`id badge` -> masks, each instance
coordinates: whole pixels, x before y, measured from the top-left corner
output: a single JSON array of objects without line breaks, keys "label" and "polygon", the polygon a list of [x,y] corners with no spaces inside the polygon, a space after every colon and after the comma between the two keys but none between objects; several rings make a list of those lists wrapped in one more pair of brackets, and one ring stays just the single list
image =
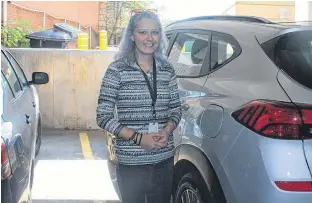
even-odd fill
[{"label": "id badge", "polygon": [[149,123],[149,133],[158,133],[159,132],[158,129],[158,123],[157,122],[155,123]]}]

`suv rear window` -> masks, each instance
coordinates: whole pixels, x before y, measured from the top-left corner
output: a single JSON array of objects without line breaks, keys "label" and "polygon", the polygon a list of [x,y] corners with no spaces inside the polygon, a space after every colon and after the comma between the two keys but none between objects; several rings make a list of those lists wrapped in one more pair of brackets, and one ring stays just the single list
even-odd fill
[{"label": "suv rear window", "polygon": [[266,53],[277,66],[288,74],[288,75],[299,83],[307,87],[312,89],[312,31],[310,30],[308,31],[299,31],[288,33],[284,35],[280,36],[262,44],[262,47]]}]

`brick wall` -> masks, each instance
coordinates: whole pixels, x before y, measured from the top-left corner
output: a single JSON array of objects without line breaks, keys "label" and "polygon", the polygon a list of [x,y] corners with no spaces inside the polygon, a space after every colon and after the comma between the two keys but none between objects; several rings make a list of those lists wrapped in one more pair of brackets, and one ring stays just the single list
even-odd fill
[{"label": "brick wall", "polygon": [[[55,18],[52,16],[48,14],[45,14],[45,27],[48,28],[52,28],[54,24],[59,23],[63,23],[66,21],[63,19],[59,19]],[[43,13],[42,15],[44,15]]]},{"label": "brick wall", "polygon": [[16,22],[16,21],[23,20],[28,21],[30,24],[32,30],[35,31],[39,29],[37,28],[43,27],[43,22],[44,16],[43,18],[43,13],[35,12],[30,11],[22,8],[20,8],[14,5],[9,3],[8,6],[8,24],[12,26],[14,26]]},{"label": "brick wall", "polygon": [[[11,2],[23,7],[32,9],[40,11],[44,11],[56,17],[73,21],[78,22],[85,27],[90,25],[97,31],[99,20],[99,8],[100,2],[98,1],[41,1],[29,1],[12,1]],[[106,3],[101,3],[102,5]]]},{"label": "brick wall", "polygon": [[[52,28],[55,23],[66,23],[74,27],[79,29],[83,32],[88,33],[91,38],[91,49],[93,49],[98,46],[99,46],[98,37],[99,37],[97,31],[92,26],[91,31],[91,36],[90,33],[90,28],[89,26],[79,25],[79,22],[64,19],[60,18],[57,18],[47,13],[45,13],[41,11],[30,10],[13,4],[12,3],[8,3],[8,25],[12,26],[16,25],[16,21],[24,20],[30,23],[30,26],[33,32],[39,31],[39,29],[43,27],[47,29]],[[71,44],[70,48],[77,48],[77,46]],[[44,24],[44,19],[45,19],[45,23]],[[73,43],[76,44],[78,43]],[[44,17],[45,14],[45,18]]]}]

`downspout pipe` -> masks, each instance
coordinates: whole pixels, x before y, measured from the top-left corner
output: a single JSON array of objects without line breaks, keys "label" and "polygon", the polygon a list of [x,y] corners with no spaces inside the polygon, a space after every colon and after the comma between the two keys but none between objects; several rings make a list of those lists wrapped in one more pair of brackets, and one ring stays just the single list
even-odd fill
[{"label": "downspout pipe", "polygon": [[8,22],[8,2],[6,1],[2,1],[3,5],[3,25],[6,26],[7,26]]}]

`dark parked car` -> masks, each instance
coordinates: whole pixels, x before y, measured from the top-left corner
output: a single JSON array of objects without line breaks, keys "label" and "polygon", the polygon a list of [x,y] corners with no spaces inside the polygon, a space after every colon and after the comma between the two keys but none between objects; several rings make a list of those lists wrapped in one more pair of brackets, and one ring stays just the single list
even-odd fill
[{"label": "dark parked car", "polygon": [[31,81],[28,81],[23,70],[8,50],[2,46],[1,49],[1,89],[2,95],[1,102],[1,202],[6,203],[26,202],[31,201],[31,189],[34,176],[34,160],[40,149],[42,132],[41,127],[41,115],[39,109],[39,100],[35,85],[44,84],[48,83],[49,78],[47,73],[41,72],[33,72]]}]

